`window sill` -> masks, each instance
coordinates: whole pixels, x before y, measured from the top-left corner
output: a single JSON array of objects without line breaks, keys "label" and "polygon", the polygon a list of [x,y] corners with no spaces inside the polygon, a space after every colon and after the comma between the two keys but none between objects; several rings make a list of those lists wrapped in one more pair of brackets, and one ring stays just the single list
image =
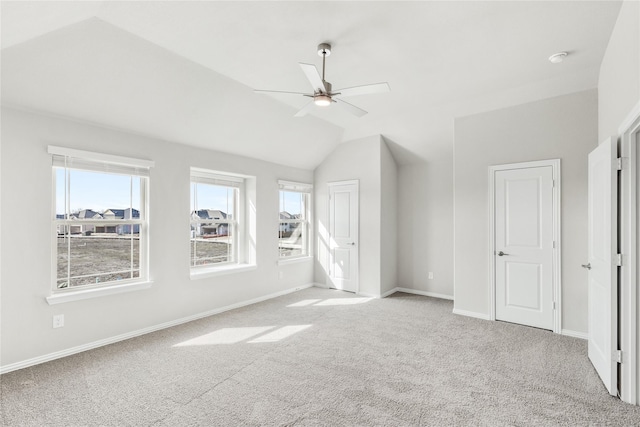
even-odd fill
[{"label": "window sill", "polygon": [[300,257],[280,259],[278,261],[278,265],[285,265],[299,263],[311,261],[314,258],[311,256],[302,256]]},{"label": "window sill", "polygon": [[190,280],[196,280],[211,277],[224,275],[237,273],[241,272],[254,270],[257,269],[257,265],[253,264],[237,264],[233,265],[219,267],[215,267],[203,269],[191,270],[190,275]]},{"label": "window sill", "polygon": [[87,299],[122,293],[144,289],[150,288],[153,282],[149,281],[143,281],[145,282],[140,282],[108,286],[102,288],[86,289],[56,293],[46,298],[47,303],[51,305]]}]

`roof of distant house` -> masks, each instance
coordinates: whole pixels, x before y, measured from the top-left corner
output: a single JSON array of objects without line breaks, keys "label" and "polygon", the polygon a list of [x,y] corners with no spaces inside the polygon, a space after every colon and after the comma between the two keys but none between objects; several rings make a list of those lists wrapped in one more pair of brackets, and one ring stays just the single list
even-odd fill
[{"label": "roof of distant house", "polygon": [[210,209],[202,209],[197,211],[196,210],[197,215],[202,219],[211,219],[216,220],[227,219],[228,215],[224,212],[220,210]]}]

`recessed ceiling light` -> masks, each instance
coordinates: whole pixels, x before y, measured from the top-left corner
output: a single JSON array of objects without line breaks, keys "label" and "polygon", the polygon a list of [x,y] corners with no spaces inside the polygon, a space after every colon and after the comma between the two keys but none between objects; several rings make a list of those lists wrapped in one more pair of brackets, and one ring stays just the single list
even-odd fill
[{"label": "recessed ceiling light", "polygon": [[561,63],[565,58],[569,54],[566,52],[559,52],[552,55],[548,58],[551,63]]}]

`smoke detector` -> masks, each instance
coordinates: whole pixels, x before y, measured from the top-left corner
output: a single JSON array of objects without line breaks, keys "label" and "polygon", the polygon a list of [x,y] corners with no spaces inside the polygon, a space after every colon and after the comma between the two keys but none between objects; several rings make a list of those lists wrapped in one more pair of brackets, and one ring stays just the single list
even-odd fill
[{"label": "smoke detector", "polygon": [[552,55],[548,58],[550,62],[555,64],[557,63],[561,63],[568,55],[568,53],[566,52],[559,52]]}]

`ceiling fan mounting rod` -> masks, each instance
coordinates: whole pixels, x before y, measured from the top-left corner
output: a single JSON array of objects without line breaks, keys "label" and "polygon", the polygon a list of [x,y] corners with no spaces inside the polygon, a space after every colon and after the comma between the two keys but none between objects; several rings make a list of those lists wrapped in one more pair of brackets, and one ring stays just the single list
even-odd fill
[{"label": "ceiling fan mounting rod", "polygon": [[322,56],[322,81],[325,82],[325,64],[326,56],[329,56],[331,53],[331,45],[327,43],[322,43],[318,45],[318,55]]}]

